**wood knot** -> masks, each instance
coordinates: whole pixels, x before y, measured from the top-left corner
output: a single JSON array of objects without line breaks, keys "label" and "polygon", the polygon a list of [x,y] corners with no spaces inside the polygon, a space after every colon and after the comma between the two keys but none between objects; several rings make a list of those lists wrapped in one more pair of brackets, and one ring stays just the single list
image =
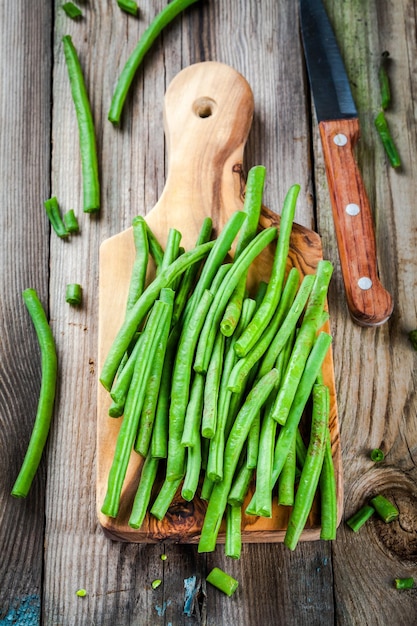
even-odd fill
[{"label": "wood knot", "polygon": [[411,496],[409,492],[400,490],[398,488],[385,494],[396,507],[399,511],[399,515],[398,520],[387,524],[381,520],[377,520],[375,527],[378,539],[385,549],[387,551],[405,564],[415,565],[417,557],[417,501],[415,497]]}]

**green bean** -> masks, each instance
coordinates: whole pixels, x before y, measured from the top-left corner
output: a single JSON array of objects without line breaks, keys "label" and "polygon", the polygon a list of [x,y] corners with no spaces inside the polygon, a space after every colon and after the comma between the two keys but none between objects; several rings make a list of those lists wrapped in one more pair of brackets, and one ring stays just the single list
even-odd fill
[{"label": "green bean", "polygon": [[111,387],[116,373],[121,360],[130,343],[133,338],[138,327],[152,306],[158,296],[162,288],[167,287],[192,264],[198,261],[206,256],[213,246],[213,242],[208,242],[182,255],[167,268],[161,271],[155,279],[150,283],[126,317],[110,349],[103,366],[100,377],[101,384],[109,391]]},{"label": "green bean", "polygon": [[168,234],[166,248],[163,257],[161,266],[161,270],[165,269],[171,265],[176,259],[179,255],[180,242],[182,237],[181,233],[175,228],[170,228]]},{"label": "green bean", "polygon": [[216,567],[210,571],[205,580],[216,587],[230,597],[235,592],[238,587],[238,581],[222,570]]},{"label": "green bean", "polygon": [[277,427],[277,422],[273,420],[270,414],[270,410],[267,410],[264,418],[260,435],[259,452],[259,460],[256,475],[256,498],[254,502],[253,514],[268,517],[272,517],[272,471],[275,439]]},{"label": "green bean", "polygon": [[[180,318],[189,298],[199,270],[200,269],[198,264],[192,264],[184,273],[179,288],[178,288],[174,305],[173,320],[173,325],[177,323]],[[205,217],[196,242],[196,246],[203,244],[210,240],[212,229],[212,219],[209,217]]]},{"label": "green bean", "polygon": [[[316,278],[312,275],[306,275],[303,279],[301,285],[295,298],[286,314],[281,326],[270,344],[263,357],[259,370],[259,376],[263,375],[272,368],[277,359],[283,350],[292,350],[297,324],[302,314],[314,284]],[[289,359],[288,353],[285,360]],[[283,298],[285,293],[284,289]]]},{"label": "green bean", "polygon": [[[230,376],[228,386],[230,390],[236,393],[240,391],[252,367],[258,362],[268,349],[278,331],[281,341],[281,346],[283,347],[303,310],[310,293],[315,278],[311,276],[306,276],[302,282],[301,286],[296,296],[299,280],[299,271],[293,267],[289,274],[288,279],[283,292],[281,300],[278,306],[273,319],[262,335],[258,342],[254,345],[248,353],[237,362]],[[278,330],[282,322],[285,325],[283,331]],[[264,367],[262,372],[267,373],[271,367],[266,368]],[[239,340],[235,343],[235,353],[236,351],[236,346]]]},{"label": "green bean", "polygon": [[[204,477],[200,495],[201,500],[205,501],[209,501],[211,496],[211,494],[215,484],[214,481],[210,480],[209,476],[205,473]],[[203,439],[203,443],[208,441],[210,440]]]},{"label": "green bean", "polygon": [[192,501],[196,493],[199,481],[201,468],[201,439],[197,437],[193,446],[187,448],[187,455],[186,470],[181,493],[184,500],[188,501]]},{"label": "green bean", "polygon": [[150,253],[154,261],[156,268],[156,275],[158,275],[163,262],[164,252],[162,247],[153,232],[149,225],[145,220],[147,231],[148,244]]},{"label": "green bean", "polygon": [[152,435],[151,448],[151,455],[155,458],[167,458],[168,425],[172,372],[175,358],[177,344],[180,333],[180,328],[177,324],[171,331],[168,340],[162,372],[161,381]]},{"label": "green bean", "polygon": [[45,201],[44,205],[49,221],[55,232],[60,238],[66,238],[69,236],[69,232],[64,223],[61,215],[59,205],[56,197],[54,196]]},{"label": "green bean", "polygon": [[275,239],[277,231],[275,227],[269,227],[257,235],[249,244],[246,249],[233,264],[221,286],[215,295],[214,299],[205,320],[198,344],[194,365],[194,369],[200,373],[206,373],[214,343],[214,339],[229,298],[240,278],[263,249]]},{"label": "green bean", "polygon": [[378,448],[376,448],[372,450],[370,454],[370,457],[372,461],[378,463],[384,460],[385,456],[383,451],[380,449]]},{"label": "green bean", "polygon": [[70,233],[78,233],[79,231],[79,224],[76,216],[73,209],[69,209],[63,216],[63,220],[65,227],[69,234]]},{"label": "green bean", "polygon": [[147,359],[137,359],[135,365],[132,379],[126,401],[124,416],[117,438],[112,464],[108,475],[107,490],[101,512],[110,517],[116,517],[118,512],[121,492],[138,427],[138,424],[145,395],[147,382],[161,331],[161,321],[164,311],[170,305],[158,300],[152,310],[142,335],[142,341],[143,353],[147,355]]},{"label": "green bean", "polygon": [[212,282],[220,267],[224,261],[231,247],[233,242],[244,222],[246,218],[246,214],[242,211],[236,211],[230,217],[215,240],[213,247],[208,256],[187,308],[188,315],[191,315],[193,310],[200,300],[205,290],[211,288]]},{"label": "green bean", "polygon": [[135,451],[146,458],[151,440],[159,393],[162,380],[162,373],[170,330],[174,298],[174,291],[168,288],[161,289],[160,300],[168,304],[161,321],[162,329],[156,348],[155,354],[149,377],[139,423],[139,428],[136,439],[135,446]]},{"label": "green bean", "polygon": [[117,0],[118,5],[121,10],[130,14],[134,16],[138,16],[138,6],[135,0]]},{"label": "green bean", "polygon": [[[265,413],[260,436],[259,447],[259,457],[256,475],[256,495],[252,499],[251,510],[253,514],[268,517],[272,517],[272,474],[277,427],[277,422],[272,417],[271,413],[274,402],[274,394],[271,394],[266,404]],[[279,374],[277,389],[280,383],[288,361],[291,346],[293,342],[294,331],[288,340],[284,350],[281,350],[276,360],[275,367]]]},{"label": "green bean", "polygon": [[381,110],[375,118],[374,123],[384,148],[387,156],[392,167],[397,168],[401,166],[401,160],[396,146],[389,127],[388,122],[385,116],[384,111]]},{"label": "green bean", "polygon": [[181,12],[197,0],[173,0],[156,16],[140,38],[138,43],[129,57],[118,79],[115,90],[113,94],[110,109],[108,115],[108,120],[117,125],[120,121],[122,110],[130,87],[137,70],[146,54],[163,29]]},{"label": "green bean", "polygon": [[275,449],[272,479],[272,488],[275,484],[281,471],[287,455],[292,443],[292,439],[296,436],[296,432],[303,412],[311,393],[314,384],[332,340],[331,336],[324,332],[321,332],[318,337],[309,356],[292,405],[289,415],[285,424],[281,429],[278,437]]},{"label": "green bean", "polygon": [[142,467],[140,479],[137,491],[134,500],[128,524],[131,527],[137,529],[141,527],[143,523],[150,502],[152,489],[157,475],[159,459],[147,456]]},{"label": "green bean", "polygon": [[228,504],[233,505],[243,505],[245,499],[248,492],[249,486],[254,474],[253,470],[247,467],[246,463],[244,463],[238,472],[233,481],[228,497]]},{"label": "green bean", "polygon": [[295,438],[292,442],[280,475],[278,479],[278,504],[285,506],[293,506],[294,502],[295,481],[296,471],[296,441]]},{"label": "green bean", "polygon": [[232,392],[227,388],[227,384],[230,373],[237,359],[234,349],[234,344],[237,339],[250,320],[254,312],[256,305],[255,301],[247,297],[243,303],[242,310],[236,330],[231,337],[226,339],[225,354],[219,392],[217,420],[215,433],[209,444],[209,453],[207,465],[207,472],[212,475],[214,481],[221,480],[223,475],[223,464],[225,440],[227,435],[226,430],[229,414],[232,421],[233,417],[229,411],[232,396]]},{"label": "green bean", "polygon": [[328,427],[326,438],[326,447],[324,456],[322,472],[320,478],[321,522],[321,527],[320,538],[324,540],[332,540],[336,539],[337,521],[337,498],[335,474],[332,453],[330,431]]},{"label": "green bean", "polygon": [[141,349],[141,334],[139,334],[137,339],[128,358],[123,367],[118,374],[117,378],[110,392],[110,394],[115,406],[117,406],[123,411],[126,399],[133,374],[137,357]]},{"label": "green bean", "polygon": [[185,416],[184,425],[181,441],[181,445],[188,447],[193,447],[200,438],[200,429],[202,416],[205,378],[201,375],[196,373],[191,384],[189,401],[187,407]]},{"label": "green bean", "polygon": [[77,54],[70,35],[66,35],[62,38],[71,91],[76,113],[79,131],[79,136],[83,181],[83,210],[88,213],[95,212],[100,209],[100,188],[96,142],[94,124],[89,101],[81,67]]},{"label": "green bean", "polygon": [[256,469],[258,461],[259,444],[259,440],[261,423],[261,416],[260,411],[255,417],[250,428],[247,441],[247,453],[246,464],[249,469]]},{"label": "green bean", "polygon": [[66,15],[72,19],[76,19],[82,17],[82,13],[81,9],[72,2],[65,2],[62,6],[62,8],[66,14]]},{"label": "green bean", "polygon": [[312,389],[313,403],[311,431],[306,460],[302,470],[299,483],[284,539],[284,543],[289,549],[294,550],[306,523],[318,485],[322,469],[329,418],[328,409],[329,405],[328,398],[329,390],[327,386],[316,383]]},{"label": "green bean", "polygon": [[77,283],[71,283],[66,285],[66,297],[65,295],[66,302],[74,306],[80,306],[82,303],[82,286]]},{"label": "green bean", "polygon": [[130,311],[133,306],[143,292],[145,287],[146,276],[148,265],[149,247],[146,222],[142,216],[137,216],[132,220],[132,225],[135,253],[135,257],[130,280],[126,310]]},{"label": "green bean", "polygon": [[381,108],[385,111],[391,103],[391,93],[390,82],[388,73],[389,53],[388,51],[384,51],[381,56],[381,60],[378,72],[378,76],[380,89],[381,104]]},{"label": "green bean", "polygon": [[240,559],[242,543],[241,536],[242,512],[241,506],[237,506],[228,504],[226,508],[226,524],[225,547],[225,555],[235,559]]},{"label": "green bean", "polygon": [[361,507],[358,511],[347,520],[347,524],[354,532],[358,532],[361,528],[375,512],[375,509],[371,506],[367,504]]},{"label": "green bean", "polygon": [[277,395],[272,415],[280,424],[284,424],[286,420],[292,404],[297,387],[302,375],[305,363],[314,343],[318,330],[322,324],[322,320],[321,316],[326,297],[328,285],[332,274],[333,269],[331,263],[327,261],[320,261],[318,265],[315,281],[309,299],[301,326],[296,338],[294,347],[282,383],[281,387]]},{"label": "green bean", "polygon": [[181,483],[183,476],[172,481],[165,479],[157,496],[150,510],[150,513],[159,520],[162,520],[165,516],[174,498]]},{"label": "green bean", "polygon": [[177,478],[183,471],[185,456],[185,448],[181,444],[187,406],[189,399],[192,370],[192,364],[194,356],[195,348],[205,315],[213,298],[212,293],[206,290],[199,304],[190,318],[188,324],[183,329],[178,344],[172,377],[170,406],[169,411],[169,427],[168,446],[167,467],[166,471],[169,481]]},{"label": "green bean", "polygon": [[207,372],[204,390],[204,398],[202,422],[201,430],[202,436],[209,439],[213,438],[216,430],[217,418],[218,402],[220,383],[224,354],[225,336],[219,331],[217,335],[214,347]]},{"label": "green bean", "polygon": [[371,497],[370,503],[376,512],[379,516],[385,523],[389,523],[396,520],[399,516],[399,512],[397,508],[383,495],[379,494],[372,498]]},{"label": "green bean", "polygon": [[271,320],[280,300],[287,262],[291,232],[295,213],[296,203],[300,187],[297,185],[293,185],[288,192],[285,199],[282,211],[277,245],[270,278],[265,296],[253,320],[237,343],[235,347],[238,356],[242,357],[246,355],[259,339]]},{"label": "green bean", "polygon": [[412,589],[414,586],[414,578],[412,577],[407,577],[405,578],[395,578],[394,581],[394,585],[396,589]]},{"label": "green bean", "polygon": [[[262,166],[255,166],[250,169],[248,174],[244,199],[243,210],[248,216],[243,225],[236,246],[234,257],[236,259],[246,248],[257,232],[261,210],[266,169]],[[241,278],[230,298],[220,325],[222,333],[228,336],[232,335],[237,325],[241,312],[242,304],[246,287],[246,273]]]},{"label": "green bean", "polygon": [[47,439],[52,419],[57,379],[57,356],[54,338],[45,313],[37,293],[34,289],[25,289],[21,294],[33,324],[39,344],[41,355],[41,384],[36,415],[31,435],[25,456],[20,470],[10,494],[16,497],[26,497],[32,484],[34,477],[39,466]]},{"label": "green bean", "polygon": [[245,441],[249,432],[252,421],[267,399],[277,380],[278,374],[277,370],[273,369],[257,383],[248,395],[238,414],[230,432],[226,445],[224,460],[224,475],[222,481],[215,484],[209,501],[201,532],[198,548],[198,552],[209,552],[215,549],[217,538],[237,464]]}]

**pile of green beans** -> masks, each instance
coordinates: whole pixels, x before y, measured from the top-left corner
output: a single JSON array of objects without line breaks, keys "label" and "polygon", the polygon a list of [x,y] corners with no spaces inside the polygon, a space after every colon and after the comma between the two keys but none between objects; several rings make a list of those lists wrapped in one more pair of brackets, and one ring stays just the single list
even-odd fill
[{"label": "pile of green beans", "polygon": [[[333,269],[329,261],[319,261],[315,274],[302,276],[296,267],[289,268],[288,253],[299,186],[290,187],[282,208],[280,227],[258,228],[266,168],[258,166],[249,170],[244,207],[230,218],[215,240],[211,242],[211,220],[206,218],[194,249],[184,252],[180,246],[181,235],[173,228],[169,233],[164,251],[140,216],[132,222],[136,250],[125,320],[113,343],[99,378],[112,397],[109,416],[122,418],[101,513],[117,518],[128,464],[133,453],[143,458],[129,523],[132,528],[141,528],[147,514],[163,519],[175,496],[191,502],[196,496],[207,503],[198,549],[202,552],[214,551],[223,521],[226,529],[225,555],[240,558],[242,513],[271,517],[276,484],[279,504],[292,507],[285,544],[295,550],[318,491],[321,499],[322,539],[335,539],[337,519],[335,477],[330,443],[328,387],[323,383],[322,367],[332,339],[322,328],[328,318],[326,296]],[[268,284],[261,283],[256,293],[248,292],[247,274],[255,258],[271,243],[276,248]],[[146,286],[144,279],[151,258],[156,266],[156,277]],[[310,422],[304,418],[312,405]]]}]

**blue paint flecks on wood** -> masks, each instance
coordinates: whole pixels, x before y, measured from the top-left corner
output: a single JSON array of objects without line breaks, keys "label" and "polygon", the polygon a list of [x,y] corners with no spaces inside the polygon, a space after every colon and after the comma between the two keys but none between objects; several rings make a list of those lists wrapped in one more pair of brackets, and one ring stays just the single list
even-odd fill
[{"label": "blue paint flecks on wood", "polygon": [[25,597],[14,600],[5,617],[0,620],[0,626],[39,626],[40,622],[41,604],[39,594],[33,594]]},{"label": "blue paint flecks on wood", "polygon": [[[156,605],[155,604],[155,609],[158,615],[158,616],[162,616],[165,614],[167,607],[171,604],[171,600],[170,600],[163,602],[162,606]],[[1,623],[0,626],[2,626]]]}]

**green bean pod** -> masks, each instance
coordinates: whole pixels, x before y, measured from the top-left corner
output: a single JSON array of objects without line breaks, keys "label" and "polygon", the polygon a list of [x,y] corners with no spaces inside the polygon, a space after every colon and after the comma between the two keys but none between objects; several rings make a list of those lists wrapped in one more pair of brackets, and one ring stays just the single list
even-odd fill
[{"label": "green bean pod", "polygon": [[132,509],[128,523],[130,527],[137,529],[141,527],[143,523],[150,502],[152,489],[157,475],[159,460],[150,456],[147,456],[142,467],[140,480],[133,504]]},{"label": "green bean pod", "polygon": [[120,497],[130,457],[137,432],[140,415],[145,396],[147,382],[159,338],[162,331],[161,324],[163,313],[169,305],[159,300],[152,309],[143,333],[143,349],[148,359],[137,359],[131,383],[126,401],[124,416],[117,438],[112,464],[108,476],[106,495],[101,509],[102,513],[110,517],[116,517],[119,509]]},{"label": "green bean pod", "polygon": [[326,439],[329,420],[329,414],[328,409],[329,405],[328,398],[329,390],[327,385],[315,384],[313,388],[313,408],[310,440],[305,463],[303,467],[293,507],[290,516],[284,540],[284,544],[292,550],[295,549],[310,512],[321,474],[326,443]]},{"label": "green bean pod", "polygon": [[212,491],[204,520],[198,547],[198,552],[208,552],[214,550],[223,515],[227,504],[227,500],[241,451],[250,429],[251,423],[267,399],[277,380],[278,374],[277,370],[273,369],[257,383],[248,395],[234,422],[226,444],[223,481],[215,484]]},{"label": "green bean pod", "polygon": [[285,199],[281,215],[278,239],[271,274],[266,293],[251,323],[237,343],[235,347],[238,356],[242,357],[246,355],[251,348],[255,345],[270,322],[280,299],[286,270],[290,239],[295,212],[296,203],[300,188],[299,185],[293,185],[288,192]]},{"label": "green bean pod", "polygon": [[83,210],[88,213],[97,212],[100,208],[100,187],[98,161],[94,124],[87,92],[80,62],[75,48],[70,35],[66,35],[62,38],[71,91],[76,113],[79,131],[79,138],[83,179]]},{"label": "green bean pod", "polygon": [[108,353],[101,372],[100,379],[101,384],[109,391],[111,387],[119,365],[135,334],[139,326],[151,308],[156,299],[157,299],[162,288],[168,287],[191,265],[197,262],[206,256],[214,245],[214,242],[208,242],[180,256],[167,268],[161,271],[156,277],[148,286],[128,313]]},{"label": "green bean pod", "polygon": [[161,32],[178,14],[198,0],[173,0],[156,16],[140,38],[138,43],[129,57],[118,79],[115,90],[112,97],[108,118],[113,124],[119,124],[123,107],[130,87],[136,73],[145,55]]},{"label": "green bean pod", "polygon": [[401,160],[396,146],[394,141],[389,127],[388,122],[385,116],[384,111],[380,111],[376,117],[374,121],[376,128],[390,163],[392,167],[397,168],[401,166]]},{"label": "green bean pod", "polygon": [[32,289],[25,289],[22,294],[23,299],[34,326],[39,344],[41,355],[41,384],[36,415],[31,435],[27,449],[21,468],[11,491],[11,495],[22,498],[27,496],[40,463],[49,432],[50,426],[52,420],[57,380],[57,356],[54,338],[45,313],[36,291]]}]

